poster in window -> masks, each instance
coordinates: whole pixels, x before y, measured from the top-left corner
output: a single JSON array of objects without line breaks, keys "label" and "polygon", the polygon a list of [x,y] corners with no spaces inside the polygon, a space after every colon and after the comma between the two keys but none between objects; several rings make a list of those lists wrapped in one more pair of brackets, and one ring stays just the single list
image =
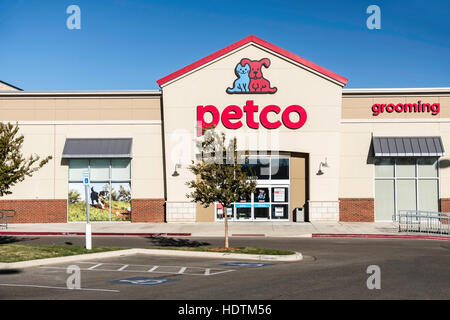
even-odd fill
[{"label": "poster in window", "polygon": [[85,190],[85,186],[81,183],[69,183],[68,198],[68,221],[86,221],[86,213]]},{"label": "poster in window", "polygon": [[120,183],[112,183],[111,188],[111,221],[131,221],[131,190],[130,183],[126,182],[122,182]]},{"label": "poster in window", "polygon": [[257,188],[255,194],[255,202],[270,202],[269,191],[269,189],[267,188]]},{"label": "poster in window", "polygon": [[274,213],[275,217],[283,217],[284,215],[284,207],[275,207],[274,210],[275,210]]},{"label": "poster in window", "polygon": [[[88,201],[90,208],[90,221],[110,221],[110,187],[109,183],[91,183],[89,186],[88,197],[89,197]],[[68,200],[68,221],[86,221],[86,212],[85,189],[84,183],[69,183]]]},{"label": "poster in window", "polygon": [[[224,210],[222,205],[220,204],[216,204],[217,214],[217,218],[219,219],[223,219],[224,217]],[[232,218],[233,216],[233,206],[226,208],[227,215]]]},{"label": "poster in window", "polygon": [[284,202],[285,200],[285,188],[274,188],[274,202]]}]

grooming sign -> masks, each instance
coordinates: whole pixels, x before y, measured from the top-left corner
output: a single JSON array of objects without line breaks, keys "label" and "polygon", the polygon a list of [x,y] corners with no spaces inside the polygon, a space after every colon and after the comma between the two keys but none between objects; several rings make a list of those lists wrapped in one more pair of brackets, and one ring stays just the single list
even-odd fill
[{"label": "grooming sign", "polygon": [[415,103],[396,103],[398,104],[393,103],[375,104],[372,105],[372,115],[377,116],[383,113],[430,113],[435,117],[440,111],[440,103],[424,103],[420,100]]},{"label": "grooming sign", "polygon": [[[307,114],[305,110],[302,106],[294,104],[283,108],[273,104],[261,107],[252,100],[247,100],[243,106],[233,105],[228,105],[221,113],[215,105],[209,104],[197,106],[197,122],[198,126],[197,135],[201,137],[203,128],[215,127],[221,122],[223,126],[229,129],[239,129],[245,125],[249,128],[254,129],[259,129],[261,125],[267,129],[276,129],[283,125],[288,128],[293,129],[299,129],[304,125],[307,119]],[[248,95],[269,94],[274,94],[278,91],[277,87],[271,86],[270,81],[263,76],[263,67],[268,68],[271,63],[269,59],[265,58],[258,60],[253,60],[246,58],[242,58],[233,71],[237,77],[231,86],[225,89],[226,93],[231,95],[238,94]],[[291,115],[292,113],[297,114],[295,121]],[[209,121],[205,120],[206,114],[209,114]],[[275,118],[268,115],[271,113],[275,114]],[[245,120],[242,119],[245,113]]]}]

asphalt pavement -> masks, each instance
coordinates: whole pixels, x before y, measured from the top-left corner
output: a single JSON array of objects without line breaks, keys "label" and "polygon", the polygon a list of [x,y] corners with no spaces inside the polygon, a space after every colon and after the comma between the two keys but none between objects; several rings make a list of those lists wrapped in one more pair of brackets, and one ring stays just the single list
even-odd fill
[{"label": "asphalt pavement", "polygon": [[[81,290],[67,290],[68,263],[0,272],[0,299],[117,299],[184,300],[188,299],[213,300],[250,300],[347,299],[450,299],[450,245],[449,241],[427,240],[381,239],[343,239],[231,237],[231,246],[237,247],[246,246],[286,249],[302,252],[305,259],[298,262],[271,262],[263,263],[217,259],[167,257],[138,255],[71,263],[80,268]],[[145,248],[168,245],[173,246],[221,246],[224,240],[216,237],[206,238],[126,237],[104,237],[94,237],[93,245],[104,245]],[[19,237],[6,239],[2,241],[40,244],[53,244],[81,245],[84,237]],[[369,266],[378,266],[380,271],[380,289],[368,289],[367,282],[371,275],[368,271]]]}]

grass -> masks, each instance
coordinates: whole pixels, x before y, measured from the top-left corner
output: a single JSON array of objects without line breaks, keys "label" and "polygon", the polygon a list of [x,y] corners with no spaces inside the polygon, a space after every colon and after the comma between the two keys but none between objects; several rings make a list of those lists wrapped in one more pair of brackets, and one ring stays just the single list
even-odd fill
[{"label": "grass", "polygon": [[[86,221],[86,205],[84,201],[72,203],[69,204],[69,221]],[[126,209],[131,206],[129,202],[120,201],[116,201],[112,200],[111,203],[111,221],[128,221],[130,217],[123,216],[118,213],[122,212],[126,212]],[[109,221],[109,200],[105,209],[101,209],[91,206],[90,207],[90,221]]]},{"label": "grass", "polygon": [[126,248],[112,247],[93,247],[92,250],[86,250],[83,246],[61,245],[32,245],[10,244],[2,244],[0,247],[0,262],[8,263],[31,260],[66,256],[90,253],[94,253],[118,250],[124,249]]},{"label": "grass", "polygon": [[222,248],[200,247],[158,247],[157,249],[181,250],[190,251],[214,252],[223,253],[236,253],[243,254],[266,255],[290,255],[295,254],[295,252],[286,250],[271,249],[265,248],[246,247],[232,248]]}]

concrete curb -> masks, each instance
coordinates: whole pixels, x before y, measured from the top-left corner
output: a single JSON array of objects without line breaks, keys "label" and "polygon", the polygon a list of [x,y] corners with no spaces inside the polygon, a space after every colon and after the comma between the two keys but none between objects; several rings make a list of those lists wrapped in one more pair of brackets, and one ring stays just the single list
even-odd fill
[{"label": "concrete curb", "polygon": [[383,234],[312,234],[312,238],[366,238],[389,239],[405,239],[428,240],[437,240],[450,241],[450,237],[444,236],[437,236],[419,235],[415,235]]},{"label": "concrete curb", "polygon": [[190,257],[193,258],[211,258],[228,259],[247,260],[270,261],[282,261],[286,262],[293,261],[299,261],[303,259],[302,253],[297,252],[291,255],[266,255],[244,254],[223,253],[207,252],[201,252],[178,250],[143,249],[136,248],[134,249],[129,249],[112,251],[97,253],[93,253],[78,255],[41,259],[10,263],[0,263],[0,270],[16,269],[23,268],[34,267],[44,265],[61,263],[74,262],[82,260],[87,260],[117,257],[136,254],[141,254],[163,256]]},{"label": "concrete curb", "polygon": [[[129,233],[107,232],[92,232],[92,236],[191,236],[191,233]],[[67,236],[85,236],[85,232],[19,232],[21,231],[14,232],[10,232],[4,231],[6,232],[0,232],[0,235],[28,235],[51,236],[60,236],[58,235]]]}]

